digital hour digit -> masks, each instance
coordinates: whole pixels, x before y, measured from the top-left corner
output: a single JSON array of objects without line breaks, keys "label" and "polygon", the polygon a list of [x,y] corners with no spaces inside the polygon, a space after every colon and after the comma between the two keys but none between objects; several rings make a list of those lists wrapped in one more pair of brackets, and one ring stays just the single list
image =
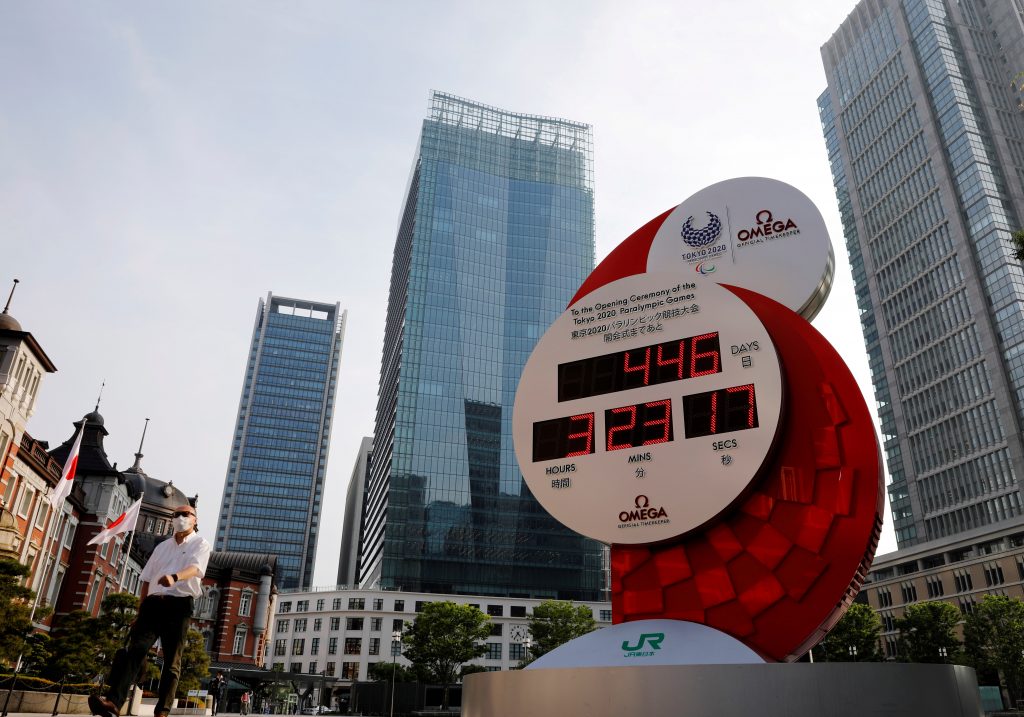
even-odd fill
[{"label": "digital hour digit", "polygon": [[594,413],[586,413],[533,423],[533,462],[561,459],[592,454],[594,450]]},{"label": "digital hour digit", "polygon": [[756,428],[758,424],[755,390],[753,383],[737,386],[682,396],[685,438],[689,439],[704,436]]},{"label": "digital hour digit", "polygon": [[668,442],[673,440],[671,399],[655,401],[605,410],[606,442],[606,451],[612,451]]}]

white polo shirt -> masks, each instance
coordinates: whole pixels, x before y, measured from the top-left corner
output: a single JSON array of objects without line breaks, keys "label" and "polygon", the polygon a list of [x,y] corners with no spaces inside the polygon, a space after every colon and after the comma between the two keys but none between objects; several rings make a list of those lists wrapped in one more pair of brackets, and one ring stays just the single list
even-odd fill
[{"label": "white polo shirt", "polygon": [[[202,595],[201,580],[206,570],[212,549],[209,543],[196,532],[192,532],[179,544],[173,535],[158,544],[141,574],[141,581],[149,583],[148,595],[163,595],[198,598]],[[172,575],[183,571],[190,566],[198,567],[199,575],[175,583],[169,587],[162,586],[157,581],[162,575]]]}]

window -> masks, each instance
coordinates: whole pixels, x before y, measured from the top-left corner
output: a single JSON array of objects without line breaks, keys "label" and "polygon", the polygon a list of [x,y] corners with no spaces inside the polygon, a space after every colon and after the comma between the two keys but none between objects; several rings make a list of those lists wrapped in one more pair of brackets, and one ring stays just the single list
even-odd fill
[{"label": "window", "polygon": [[294,673],[301,673],[302,669],[302,664],[297,662],[295,663],[291,663],[290,671]]},{"label": "window", "polygon": [[294,620],[294,633],[300,633],[305,632],[307,627],[307,618],[299,618]]},{"label": "window", "polygon": [[372,609],[376,611],[383,610],[383,598],[374,598],[372,604]]},{"label": "window", "polygon": [[401,640],[392,640],[391,645],[391,653],[392,657],[396,657],[401,655],[401,650],[402,644]]},{"label": "window", "polygon": [[502,643],[486,643],[487,651],[485,658],[489,660],[500,660],[502,657]]},{"label": "window", "polygon": [[291,612],[292,603],[289,601],[287,602],[282,602],[279,607],[279,613],[287,613]]},{"label": "window", "polygon": [[365,598],[350,598],[348,601],[348,610],[361,610],[365,609]]},{"label": "window", "polygon": [[322,618],[316,618],[313,622],[313,632],[320,632],[322,629]]},{"label": "window", "polygon": [[354,631],[363,629],[363,618],[354,618],[350,617],[346,619],[346,630],[350,630]]},{"label": "window", "polygon": [[397,631],[404,631],[404,620],[400,619],[393,619],[392,632]]},{"label": "window", "polygon": [[1002,569],[998,564],[992,563],[984,565],[984,573],[986,582],[986,586],[990,587],[1003,584],[1004,578]]},{"label": "window", "polygon": [[378,617],[370,618],[370,630],[376,632],[381,630],[383,618]]},{"label": "window", "polygon": [[324,608],[325,600],[323,599],[319,599],[316,601],[316,605],[315,607],[316,611],[322,611]]},{"label": "window", "polygon": [[293,639],[292,644],[292,655],[302,655],[304,652],[304,639]]},{"label": "window", "polygon": [[491,625],[491,636],[502,636],[502,631],[503,625],[500,623],[495,623]]},{"label": "window", "polygon": [[424,606],[431,601],[416,601],[415,606],[415,610],[417,613],[422,612]]},{"label": "window", "polygon": [[877,592],[878,603],[879,607],[889,607],[893,605],[891,594],[888,588],[881,588]]},{"label": "window", "polygon": [[317,674],[317,662],[310,662],[308,666],[308,674]]},{"label": "window", "polygon": [[487,614],[491,616],[496,616],[498,617],[503,616],[503,605],[498,605],[488,604],[487,607]]},{"label": "window", "polygon": [[911,583],[901,583],[901,595],[904,603],[908,603],[916,601],[918,599],[915,585]]},{"label": "window", "polygon": [[394,602],[394,611],[398,611],[400,612],[404,611],[404,600],[400,600],[396,599]]},{"label": "window", "polygon": [[380,642],[380,638],[369,638],[368,653],[370,655],[379,655]]},{"label": "window", "polygon": [[327,676],[333,677],[335,675],[336,667],[336,662],[327,662],[325,671]]},{"label": "window", "polygon": [[931,599],[944,596],[944,587],[940,576],[930,576],[927,580],[928,597]]},{"label": "window", "polygon": [[336,631],[340,629],[340,617],[331,617],[330,620],[330,631]]},{"label": "window", "polygon": [[334,598],[332,601],[332,610],[340,610],[341,608],[342,598]]},{"label": "window", "polygon": [[273,669],[276,671],[284,671],[285,667],[284,662],[274,662],[273,665]]},{"label": "window", "polygon": [[954,571],[954,581],[957,592],[965,592],[973,589],[973,583],[971,575],[967,570]]},{"label": "window", "polygon": [[290,620],[286,619],[279,619],[277,622],[277,631],[279,634],[288,633],[289,631]]},{"label": "window", "polygon": [[320,638],[315,637],[311,639],[311,645],[310,654],[315,656],[319,654]]},{"label": "window", "polygon": [[346,638],[344,645],[344,653],[348,655],[357,655],[361,653],[361,638]]},{"label": "window", "polygon": [[232,655],[240,655],[244,654],[244,650],[245,640],[247,632],[244,626],[239,626],[235,632],[232,648]]},{"label": "window", "polygon": [[296,612],[304,612],[308,611],[309,607],[309,600],[301,600],[296,602]]},{"label": "window", "polygon": [[286,655],[287,651],[287,639],[275,639],[274,654],[276,656],[282,656]]},{"label": "window", "polygon": [[337,654],[338,638],[336,637],[330,637],[328,641],[328,654],[332,655]]},{"label": "window", "polygon": [[23,518],[27,517],[29,509],[31,505],[35,493],[30,489],[28,489],[23,492],[21,501],[18,510],[18,515]]},{"label": "window", "polygon": [[609,622],[612,620],[612,611],[604,609],[599,611],[599,617],[600,621]]},{"label": "window", "polygon": [[240,597],[238,612],[239,616],[249,616],[251,612],[252,600],[253,593],[249,590],[243,590]]},{"label": "window", "polygon": [[509,648],[509,659],[515,661],[520,661],[525,659],[525,645],[521,643],[510,643]]},{"label": "window", "polygon": [[342,662],[342,672],[341,677],[342,679],[357,680],[359,673],[359,662]]}]

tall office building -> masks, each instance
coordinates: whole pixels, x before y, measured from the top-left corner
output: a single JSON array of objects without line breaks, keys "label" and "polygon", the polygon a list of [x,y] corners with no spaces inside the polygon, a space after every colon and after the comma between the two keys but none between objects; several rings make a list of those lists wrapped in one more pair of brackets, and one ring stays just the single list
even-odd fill
[{"label": "tall office building", "polygon": [[468,594],[599,599],[601,587],[601,546],[562,527],[539,506],[523,481],[513,453],[511,423],[514,395],[522,368],[539,337],[562,310],[594,265],[594,242],[591,127],[571,121],[513,113],[435,92],[416,153],[394,253],[374,440],[360,558],[360,584],[417,591]]},{"label": "tall office building", "polygon": [[269,295],[259,301],[225,483],[215,546],[218,551],[260,552],[278,555],[278,585],[283,588],[309,588],[312,577],[317,545],[339,363],[347,314],[336,305]]},{"label": "tall office building", "polygon": [[360,538],[362,533],[363,509],[365,501],[365,491],[369,476],[369,468],[372,457],[373,437],[363,437],[360,443],[356,460],[347,490],[343,521],[343,527],[337,581],[337,585],[354,586],[358,584],[359,570]]},{"label": "tall office building", "polygon": [[1010,79],[1024,67],[1024,6],[1017,0],[863,0],[822,49],[828,87],[818,103],[851,262],[890,475],[889,491],[898,544],[901,548],[1021,516],[1024,469],[1021,423],[1024,416],[1024,273],[1012,254],[1011,236],[1024,216],[1024,123]]}]

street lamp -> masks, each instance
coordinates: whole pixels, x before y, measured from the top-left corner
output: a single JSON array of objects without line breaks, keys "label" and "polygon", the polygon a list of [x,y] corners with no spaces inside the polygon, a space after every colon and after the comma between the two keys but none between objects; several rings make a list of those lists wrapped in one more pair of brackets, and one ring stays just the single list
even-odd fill
[{"label": "street lamp", "polygon": [[529,661],[529,652],[532,645],[532,639],[528,636],[523,643],[524,647],[524,661],[527,662]]},{"label": "street lamp", "polygon": [[[390,717],[394,716],[394,696],[396,676],[396,661],[397,655],[400,651],[400,643],[402,635],[402,630],[396,630],[392,632],[392,679],[390,705]],[[395,642],[399,643],[396,650]]]},{"label": "street lamp", "polygon": [[938,649],[938,653],[944,664],[946,662],[947,654],[947,648],[944,646],[940,646]]},{"label": "street lamp", "polygon": [[848,648],[848,653],[852,658],[855,663],[857,659],[858,648],[854,645],[850,645]]}]

